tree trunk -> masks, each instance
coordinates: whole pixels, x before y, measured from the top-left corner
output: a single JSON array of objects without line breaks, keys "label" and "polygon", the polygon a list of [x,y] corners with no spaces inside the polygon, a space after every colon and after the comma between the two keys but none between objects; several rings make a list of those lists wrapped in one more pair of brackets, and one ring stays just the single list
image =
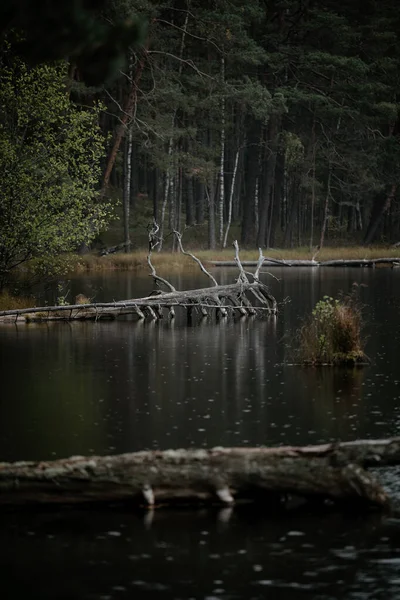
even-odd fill
[{"label": "tree trunk", "polygon": [[331,194],[331,178],[332,168],[329,163],[329,170],[327,184],[327,188],[324,207],[324,211],[321,229],[319,248],[320,250],[323,248],[329,213],[329,202]]},{"label": "tree trunk", "polygon": [[216,242],[215,219],[215,184],[212,180],[209,185],[206,186],[206,191],[208,203],[208,248],[212,250],[216,248]]},{"label": "tree trunk", "polygon": [[140,59],[137,67],[135,76],[132,82],[131,89],[128,96],[120,119],[120,123],[116,130],[114,140],[107,161],[103,178],[102,189],[101,195],[105,194],[109,184],[111,175],[122,140],[126,130],[126,126],[133,117],[137,99],[138,86],[143,73],[145,63],[147,56],[147,48],[145,48]]},{"label": "tree trunk", "polygon": [[265,177],[263,189],[264,189],[263,195],[260,199],[261,204],[259,214],[259,226],[257,236],[257,247],[264,247],[268,242],[269,223],[268,222],[268,213],[272,216],[274,197],[273,193],[275,180],[275,173],[277,154],[277,148],[278,120],[277,116],[272,115],[270,121],[268,129],[266,153],[267,151]]},{"label": "tree trunk", "polygon": [[195,214],[194,191],[194,185],[193,178],[189,177],[185,177],[184,180],[185,184],[184,187],[186,191],[185,195],[186,197],[186,225],[190,226],[194,225],[195,221]]},{"label": "tree trunk", "polygon": [[168,149],[168,166],[167,170],[165,174],[165,185],[164,190],[163,201],[161,209],[160,226],[160,243],[158,247],[159,252],[162,250],[163,244],[164,224],[165,220],[165,216],[168,200],[170,195],[171,179],[172,179],[171,166],[170,164],[172,155],[173,145],[173,139],[171,135],[169,142]]},{"label": "tree trunk", "polygon": [[[175,123],[177,112],[177,107],[175,107],[171,118],[171,131],[168,146],[168,155],[167,160],[168,164],[166,174],[164,195],[164,199],[161,212],[160,227],[160,242],[158,248],[159,253],[162,249],[163,243],[165,213],[168,200],[173,173],[171,173],[172,165],[171,166],[174,141],[174,135]],[[189,16],[189,11],[187,11],[183,28],[182,29],[182,34],[179,55],[180,60],[178,68],[178,75],[181,76],[183,64],[182,59],[185,45],[185,41]]]},{"label": "tree trunk", "polygon": [[132,129],[130,126],[126,145],[125,168],[125,180],[123,200],[123,221],[124,235],[125,253],[129,253],[131,248],[130,231],[130,212],[132,171],[132,147],[133,143],[132,138]]},{"label": "tree trunk", "polygon": [[195,184],[196,198],[196,221],[198,225],[204,224],[204,212],[205,184],[202,182],[197,181]]},{"label": "tree trunk", "polygon": [[241,240],[243,245],[248,245],[254,241],[254,223],[255,219],[254,210],[254,203],[257,180],[259,176],[259,148],[261,140],[260,135],[260,123],[253,120],[251,124],[248,139],[248,145],[246,171],[245,180],[246,178],[246,192],[244,200],[241,234]]},{"label": "tree trunk", "polygon": [[284,503],[288,494],[309,499],[329,500],[348,505],[385,508],[389,505],[389,498],[377,480],[364,469],[371,467],[400,464],[400,438],[384,440],[352,442],[303,447],[258,448],[226,448],[154,451],[148,451],[112,456],[73,457],[56,461],[0,463],[0,504],[18,506],[31,504],[60,503],[73,503],[122,501],[147,506],[187,502],[207,502],[231,505],[237,500],[256,500],[267,504],[269,498],[281,497]]},{"label": "tree trunk", "polygon": [[[225,98],[222,94],[221,103],[221,125],[220,148],[220,160],[219,183],[219,203],[218,207],[219,223],[219,243],[222,247],[223,240],[224,218],[225,188],[225,180],[224,182],[225,174]],[[225,81],[225,59],[223,55],[221,58],[221,79],[222,87],[224,87]]]},{"label": "tree trunk", "polygon": [[366,234],[364,240],[365,245],[372,243],[376,235],[378,228],[381,223],[384,216],[388,211],[395,197],[397,190],[397,184],[392,184],[386,197],[384,201],[376,202],[374,206],[371,216],[370,223]]},{"label": "tree trunk", "polygon": [[227,240],[231,223],[232,217],[233,198],[234,196],[235,184],[237,171],[240,152],[240,148],[239,147],[236,153],[234,168],[232,178],[230,194],[228,210],[228,218],[225,235],[223,243],[223,248],[226,248]]},{"label": "tree trunk", "polygon": [[314,221],[315,199],[315,189],[316,167],[316,154],[315,131],[315,115],[313,120],[312,135],[312,171],[311,194],[311,199],[310,222],[310,236],[309,247],[311,252],[313,248],[314,228]]},{"label": "tree trunk", "polygon": [[288,201],[291,197],[291,201],[289,211],[289,215],[286,224],[284,239],[284,246],[286,247],[290,246],[291,248],[293,244],[293,234],[295,223],[296,217],[299,198],[298,189],[298,177],[294,174],[289,178],[287,178],[287,187]]}]

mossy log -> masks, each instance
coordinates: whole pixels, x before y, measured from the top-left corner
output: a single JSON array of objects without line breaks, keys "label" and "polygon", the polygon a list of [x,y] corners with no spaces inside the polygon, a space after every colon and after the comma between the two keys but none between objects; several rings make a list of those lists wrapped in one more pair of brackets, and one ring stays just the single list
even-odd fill
[{"label": "mossy log", "polygon": [[319,499],[351,505],[386,508],[390,500],[377,480],[364,469],[371,467],[400,464],[400,438],[386,440],[362,441],[301,447],[259,448],[225,448],[154,451],[147,451],[111,456],[73,457],[56,461],[0,463],[0,505],[19,505],[59,503],[112,502],[119,501],[148,506],[197,502],[231,505],[242,500],[267,503],[270,498],[286,499],[290,495],[311,499]]}]

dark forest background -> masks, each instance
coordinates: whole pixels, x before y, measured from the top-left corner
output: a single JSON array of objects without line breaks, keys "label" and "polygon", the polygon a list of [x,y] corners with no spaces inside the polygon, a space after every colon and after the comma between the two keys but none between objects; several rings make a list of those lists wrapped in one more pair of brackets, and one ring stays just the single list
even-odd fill
[{"label": "dark forest background", "polygon": [[107,152],[102,160],[99,198],[109,198],[122,218],[114,223],[106,240],[116,243],[125,241],[127,249],[141,243],[145,224],[154,216],[164,231],[194,226],[185,236],[211,248],[226,246],[236,235],[244,246],[276,247],[315,246],[324,243],[396,243],[400,238],[400,148],[399,144],[400,14],[396,0],[247,0],[246,4],[237,0],[111,0],[100,2],[69,2],[50,9],[47,2],[4,2],[0,21],[16,55],[34,63],[61,58],[68,64],[68,90],[70,102],[85,109],[100,101],[99,124],[107,140]]}]

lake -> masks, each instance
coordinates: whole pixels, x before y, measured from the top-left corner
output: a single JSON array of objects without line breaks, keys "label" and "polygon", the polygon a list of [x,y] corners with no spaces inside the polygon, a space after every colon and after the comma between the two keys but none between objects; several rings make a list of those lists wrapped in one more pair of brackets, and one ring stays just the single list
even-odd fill
[{"label": "lake", "polygon": [[[400,371],[397,353],[400,343],[400,269],[324,268],[272,268],[273,277],[262,275],[281,306],[278,318],[225,320],[195,318],[188,324],[183,314],[173,321],[139,322],[129,318],[113,322],[0,326],[0,460],[49,459],[77,454],[108,454],[158,448],[301,444],[400,435]],[[143,514],[108,510],[51,510],[37,514],[8,512],[0,515],[0,567],[4,598],[122,599],[132,597],[170,599],[296,599],[300,597],[368,599],[400,597],[400,520],[377,515],[361,516],[332,514],[323,516],[293,515],[280,519],[259,511],[239,509],[163,511]],[[349,292],[357,282],[366,320],[367,353],[373,361],[369,367],[354,369],[289,367],[292,336],[301,319],[322,296]],[[148,295],[153,285],[148,275],[126,272],[76,277],[65,284],[70,301],[80,292],[100,302]],[[207,279],[193,271],[182,275],[175,273],[169,279],[179,289],[207,286]],[[400,471],[389,469],[381,475],[391,494],[400,500]],[[230,283],[236,275],[235,269],[214,269],[221,283]]]}]

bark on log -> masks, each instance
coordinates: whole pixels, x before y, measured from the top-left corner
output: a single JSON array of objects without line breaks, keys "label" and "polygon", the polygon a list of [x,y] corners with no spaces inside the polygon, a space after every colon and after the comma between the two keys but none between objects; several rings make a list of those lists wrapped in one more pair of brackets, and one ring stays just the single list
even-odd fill
[{"label": "bark on log", "polygon": [[[394,266],[400,266],[400,257],[394,258],[393,257],[372,259],[340,259],[321,261],[299,259],[293,260],[273,259],[266,256],[263,263],[263,266],[274,267],[272,266],[291,267],[360,267],[373,267],[379,264],[386,264]],[[217,267],[225,267],[236,266],[235,261],[209,261],[210,264]],[[242,261],[242,265],[245,267],[256,267],[259,263],[256,261]]]},{"label": "bark on log", "polygon": [[111,456],[74,457],[48,462],[28,462],[0,463],[0,505],[21,505],[47,503],[72,503],[126,501],[136,504],[145,505],[191,502],[233,504],[236,500],[261,501],[289,495],[384,508],[388,506],[388,496],[375,478],[366,471],[366,467],[400,464],[400,438],[383,440],[363,441],[303,447],[258,448],[215,448],[208,450],[185,450],[149,451]]}]

